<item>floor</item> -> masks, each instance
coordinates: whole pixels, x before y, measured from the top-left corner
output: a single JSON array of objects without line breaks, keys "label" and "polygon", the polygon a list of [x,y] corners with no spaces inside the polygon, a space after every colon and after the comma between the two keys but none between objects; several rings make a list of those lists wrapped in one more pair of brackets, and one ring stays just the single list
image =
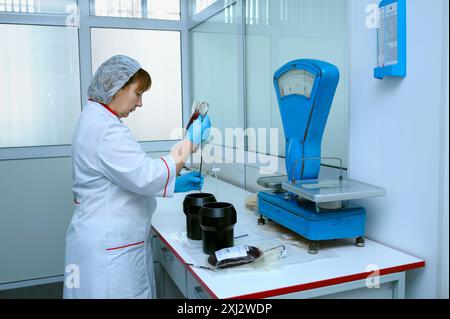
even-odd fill
[{"label": "floor", "polygon": [[0,299],[62,299],[63,286],[63,282],[27,287],[0,291]]}]

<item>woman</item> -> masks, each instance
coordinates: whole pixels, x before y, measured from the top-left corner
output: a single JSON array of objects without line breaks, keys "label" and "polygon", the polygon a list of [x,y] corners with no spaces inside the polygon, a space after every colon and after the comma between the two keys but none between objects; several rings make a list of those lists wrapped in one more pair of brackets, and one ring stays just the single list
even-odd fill
[{"label": "woman", "polygon": [[202,140],[206,140],[211,124],[208,117],[197,119],[189,129],[185,139],[177,145],[169,155],[156,159],[149,158],[120,119],[126,117],[137,108],[142,106],[142,94],[151,87],[151,79],[148,73],[142,69],[138,62],[129,57],[120,55],[109,59],[102,64],[94,75],[88,91],[89,101],[82,111],[73,137],[72,150],[73,184],[74,200],[76,208],[66,234],[66,249],[65,253],[66,277],[64,288],[64,298],[149,298],[156,297],[155,293],[150,233],[152,215],[156,208],[156,196],[170,197],[175,193],[201,189],[204,180],[197,171],[177,177],[186,160]]}]

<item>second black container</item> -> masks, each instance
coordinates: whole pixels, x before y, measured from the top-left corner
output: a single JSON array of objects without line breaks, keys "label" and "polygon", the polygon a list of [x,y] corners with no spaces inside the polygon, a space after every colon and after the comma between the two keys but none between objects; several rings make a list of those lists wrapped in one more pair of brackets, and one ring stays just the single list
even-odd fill
[{"label": "second black container", "polygon": [[203,252],[210,255],[221,249],[231,247],[234,245],[234,226],[237,221],[237,216],[236,211],[233,205],[229,203],[219,202],[211,203],[205,204],[201,207],[199,212],[200,218],[200,226],[202,230],[203,244]]},{"label": "second black container", "polygon": [[199,211],[200,207],[204,204],[216,202],[215,198],[212,194],[204,193],[194,193],[186,195],[186,196],[183,202],[183,210],[186,215],[186,219],[187,237],[194,240],[202,240],[202,231],[200,227],[199,216]]}]

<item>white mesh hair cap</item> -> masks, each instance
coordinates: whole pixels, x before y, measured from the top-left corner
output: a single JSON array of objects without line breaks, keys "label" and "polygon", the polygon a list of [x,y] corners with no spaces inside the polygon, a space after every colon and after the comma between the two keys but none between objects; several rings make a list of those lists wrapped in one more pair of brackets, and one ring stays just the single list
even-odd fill
[{"label": "white mesh hair cap", "polygon": [[116,55],[102,63],[95,73],[88,90],[88,98],[92,100],[109,104],[114,96],[142,66],[136,60],[124,55]]}]

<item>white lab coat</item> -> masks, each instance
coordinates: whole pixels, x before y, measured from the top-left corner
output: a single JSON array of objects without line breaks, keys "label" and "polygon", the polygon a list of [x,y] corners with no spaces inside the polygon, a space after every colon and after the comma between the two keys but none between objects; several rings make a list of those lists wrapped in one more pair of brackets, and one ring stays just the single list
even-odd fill
[{"label": "white lab coat", "polygon": [[72,152],[73,182],[74,202],[76,207],[66,235],[64,298],[156,298],[155,291],[150,232],[152,215],[156,208],[156,196],[173,197],[176,175],[176,167],[173,159],[170,155],[156,159],[148,158],[136,140],[132,136],[130,130],[113,114],[100,104],[89,101],[81,115],[73,137]]}]

